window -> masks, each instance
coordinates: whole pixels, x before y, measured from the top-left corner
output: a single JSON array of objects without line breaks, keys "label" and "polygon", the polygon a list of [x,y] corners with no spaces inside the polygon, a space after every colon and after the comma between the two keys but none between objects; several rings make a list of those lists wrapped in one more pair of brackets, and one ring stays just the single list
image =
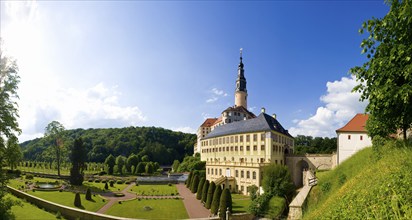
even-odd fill
[{"label": "window", "polygon": [[250,142],[250,135],[246,135],[246,142]]},{"label": "window", "polygon": [[250,176],[250,171],[247,171],[246,174],[246,178],[248,178],[249,180]]},{"label": "window", "polygon": [[238,151],[238,146],[235,146],[235,151]]},{"label": "window", "polygon": [[223,144],[225,144],[225,138],[223,138]]},{"label": "window", "polygon": [[261,136],[261,141],[264,141],[265,139],[265,133],[262,133]]},{"label": "window", "polygon": [[244,190],[244,186],[241,186],[241,192],[245,191]]},{"label": "window", "polygon": [[261,145],[261,151],[265,151],[265,145]]},{"label": "window", "polygon": [[222,175],[222,169],[219,169],[219,175]]},{"label": "window", "polygon": [[348,140],[351,140],[351,135],[348,135]]},{"label": "window", "polygon": [[240,146],[240,151],[243,151],[243,146]]},{"label": "window", "polygon": [[257,146],[255,144],[253,147],[254,152],[255,151],[257,151]]},{"label": "window", "polygon": [[235,172],[235,177],[238,177],[239,173],[237,169]]},{"label": "window", "polygon": [[229,151],[229,147],[226,147],[226,151]]},{"label": "window", "polygon": [[255,170],[252,174],[252,178],[255,179],[256,179],[256,174]]},{"label": "window", "polygon": [[216,176],[218,174],[217,169],[216,167],[215,172]]},{"label": "window", "polygon": [[211,169],[211,173],[213,176],[214,172],[213,174],[213,169]]},{"label": "window", "polygon": [[275,164],[277,164],[277,160],[275,160]]},{"label": "window", "polygon": [[244,178],[244,171],[242,169],[241,174],[241,178]]},{"label": "window", "polygon": [[246,149],[248,151],[250,151],[250,146],[247,146]]},{"label": "window", "polygon": [[230,143],[233,143],[234,139],[234,137],[232,135],[230,138]]},{"label": "window", "polygon": [[241,135],[240,138],[240,142],[243,142],[243,135]]},{"label": "window", "polygon": [[231,146],[230,149],[230,151],[233,151],[233,146]]},{"label": "window", "polygon": [[253,140],[254,142],[257,141],[257,134],[253,134]]},{"label": "window", "polygon": [[361,142],[363,140],[363,136],[361,134],[360,138]]},{"label": "window", "polygon": [[208,168],[207,173],[208,174],[210,174],[210,168]]},{"label": "window", "polygon": [[238,143],[238,136],[235,136],[235,143]]}]

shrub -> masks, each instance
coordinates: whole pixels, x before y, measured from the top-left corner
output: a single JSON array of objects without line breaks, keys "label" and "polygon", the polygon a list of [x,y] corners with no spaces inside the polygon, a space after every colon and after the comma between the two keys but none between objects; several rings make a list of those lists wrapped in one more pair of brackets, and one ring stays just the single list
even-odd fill
[{"label": "shrub", "polygon": [[107,183],[107,180],[103,180],[100,182],[104,183]]},{"label": "shrub", "polygon": [[114,187],[114,183],[115,181],[114,180],[110,180],[109,184],[110,182],[110,187]]},{"label": "shrub", "polygon": [[78,193],[75,194],[74,205],[76,207],[81,207],[82,205],[81,206],[81,201],[80,194]]},{"label": "shrub", "polygon": [[205,180],[206,179],[202,178],[201,179],[198,185],[196,192],[197,192],[196,197],[196,199],[201,200],[202,195],[203,191],[202,191]]},{"label": "shrub", "polygon": [[191,189],[190,188],[190,184],[192,180],[193,172],[194,171],[191,171],[188,176],[187,181],[186,179],[186,184],[187,188]]},{"label": "shrub", "polygon": [[91,190],[89,187],[86,192],[85,199],[90,201],[91,200],[92,200],[91,194]]},{"label": "shrub", "polygon": [[198,188],[199,182],[199,176],[197,175],[195,175],[191,184],[191,191],[192,193],[196,193]]},{"label": "shrub", "polygon": [[231,214],[232,212],[232,199],[230,191],[227,187],[226,189],[224,189],[220,197],[220,202],[219,207],[220,211],[219,215],[221,219],[225,220],[226,218],[226,212],[228,209]]},{"label": "shrub", "polygon": [[104,188],[105,188],[107,191],[109,187],[108,186],[108,185],[106,181]]},{"label": "shrub", "polygon": [[117,182],[115,183],[119,184],[123,184],[125,182],[122,180],[117,180]]},{"label": "shrub", "polygon": [[295,190],[295,187],[292,181],[290,173],[287,167],[282,165],[272,164],[270,164],[264,168],[263,175],[262,186],[263,188],[265,193],[269,193],[272,197],[274,195],[282,197],[286,195],[289,199],[292,196]]},{"label": "shrub", "polygon": [[325,182],[320,185],[321,192],[322,191],[324,193],[328,192],[331,188],[331,183],[328,181]]},{"label": "shrub", "polygon": [[205,207],[208,209],[212,208],[211,207],[212,202],[213,198],[214,190],[215,192],[216,187],[215,183],[212,181],[209,185],[209,189],[208,189],[206,202]]},{"label": "shrub", "polygon": [[28,179],[32,180],[34,177],[32,174],[27,174],[26,177],[26,179]]},{"label": "shrub", "polygon": [[209,182],[207,179],[204,183],[203,187],[202,188],[202,194],[201,201],[204,203],[206,203],[207,197],[207,193],[209,186]]},{"label": "shrub", "polygon": [[61,213],[58,211],[56,214],[56,219],[61,219],[62,217]]},{"label": "shrub", "polygon": [[217,185],[215,191],[213,195],[213,198],[211,206],[211,213],[215,215],[217,214],[219,206],[220,201],[220,197],[222,193],[222,190],[220,185]]},{"label": "shrub", "polygon": [[93,182],[98,183],[102,182],[101,181],[100,179],[97,179]]},{"label": "shrub", "polygon": [[102,172],[99,172],[99,176],[102,176],[107,174],[108,173],[104,171],[100,171]]},{"label": "shrub", "polygon": [[342,185],[345,183],[347,178],[345,174],[341,173],[340,175],[339,173],[338,181],[339,179],[339,184]]},{"label": "shrub", "polygon": [[172,186],[172,184],[170,183],[168,183],[168,186]]},{"label": "shrub", "polygon": [[93,182],[95,180],[91,179],[88,179],[88,182]]}]

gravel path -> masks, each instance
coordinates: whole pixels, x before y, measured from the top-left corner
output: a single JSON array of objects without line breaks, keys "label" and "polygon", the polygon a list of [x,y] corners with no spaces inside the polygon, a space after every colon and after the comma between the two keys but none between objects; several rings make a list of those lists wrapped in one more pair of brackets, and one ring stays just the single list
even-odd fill
[{"label": "gravel path", "polygon": [[176,186],[179,192],[179,195],[183,197],[183,202],[188,214],[190,219],[197,218],[205,218],[210,216],[210,211],[204,207],[200,200],[196,200],[196,195],[192,193],[191,192],[185,185],[186,184],[176,184]]},{"label": "gravel path", "polygon": [[99,194],[106,199],[110,201],[104,205],[101,209],[97,211],[97,213],[101,213],[103,214],[112,206],[120,200],[128,200],[134,198],[136,198],[136,195],[133,193],[129,193],[128,190],[136,184],[134,183],[131,184],[120,192],[126,195],[123,197],[115,197],[114,193],[113,192],[103,193]]}]

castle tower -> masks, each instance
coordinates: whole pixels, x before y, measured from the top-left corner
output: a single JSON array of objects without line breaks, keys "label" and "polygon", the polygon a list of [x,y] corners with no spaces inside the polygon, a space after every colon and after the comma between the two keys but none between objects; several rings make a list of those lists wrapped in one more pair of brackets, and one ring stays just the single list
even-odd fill
[{"label": "castle tower", "polygon": [[235,107],[242,106],[247,109],[247,97],[246,80],[244,76],[244,70],[243,68],[244,66],[242,62],[242,47],[240,50],[240,62],[238,66],[238,74],[236,82],[235,99]]}]

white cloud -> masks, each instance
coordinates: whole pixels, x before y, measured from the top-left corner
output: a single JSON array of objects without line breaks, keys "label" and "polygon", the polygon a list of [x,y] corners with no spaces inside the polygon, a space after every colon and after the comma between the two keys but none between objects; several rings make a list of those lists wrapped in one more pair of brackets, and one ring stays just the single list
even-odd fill
[{"label": "white cloud", "polygon": [[351,92],[354,86],[358,84],[354,76],[350,78],[346,77],[342,77],[341,80],[332,82],[327,82],[327,91],[326,95],[321,96],[320,99],[326,105],[318,108],[315,114],[307,119],[298,120],[294,118],[293,122],[295,126],[289,129],[289,132],[293,135],[299,135],[297,134],[324,137],[331,137],[336,136],[335,130],[338,129],[348,122],[356,113],[363,113],[368,102],[360,102],[359,100],[360,94]]},{"label": "white cloud", "polygon": [[117,91],[117,87],[106,87],[102,82],[93,87],[88,89],[59,89],[41,97],[35,97],[31,100],[24,100],[20,105],[20,117],[19,122],[24,134],[20,138],[20,142],[34,137],[42,136],[44,129],[49,122],[56,120],[60,122],[68,129],[79,128],[95,128],[116,127],[135,126],[142,122],[146,121],[146,118],[138,107],[134,106],[120,106],[117,100],[122,95]]},{"label": "white cloud", "polygon": [[220,90],[216,88],[212,88],[210,91],[210,94],[211,92],[213,96],[205,101],[207,102],[205,103],[213,103],[219,100],[219,98],[228,96],[229,95],[222,90]]},{"label": "white cloud", "polygon": [[196,130],[188,126],[186,126],[182,127],[172,128],[171,130],[175,131],[179,131],[184,133],[188,133],[195,134],[196,132]]}]

